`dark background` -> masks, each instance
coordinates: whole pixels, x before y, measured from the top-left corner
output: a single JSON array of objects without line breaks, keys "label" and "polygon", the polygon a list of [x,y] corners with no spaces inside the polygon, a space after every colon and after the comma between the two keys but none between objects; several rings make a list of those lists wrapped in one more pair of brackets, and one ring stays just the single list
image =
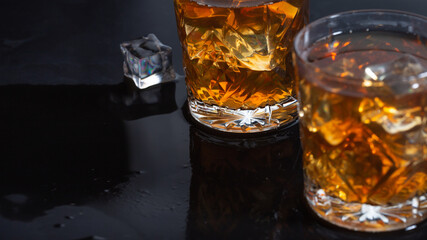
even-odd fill
[{"label": "dark background", "polygon": [[[245,138],[218,134],[191,122],[185,107],[185,90],[179,41],[177,37],[172,0],[45,0],[41,1],[2,1],[0,11],[0,239],[240,239],[427,239],[427,223],[420,224],[415,230],[378,234],[357,233],[334,227],[314,217],[307,208],[302,197],[302,178],[297,124],[266,135]],[[176,83],[165,84],[142,91],[133,88],[123,76],[119,43],[155,32],[160,40],[174,49],[174,67],[178,75]],[[311,0],[311,20],[342,11],[365,8],[382,8],[403,10],[427,15],[427,2],[423,0]]]},{"label": "dark background", "polygon": [[[156,34],[160,40],[174,49],[174,61],[176,70],[182,74],[180,46],[177,35],[172,0],[61,0],[17,1],[7,0],[2,2],[0,9],[0,75],[2,84],[17,84],[21,83],[36,84],[118,84],[121,80],[122,72],[121,65],[122,57],[118,47],[121,42],[132,39],[152,33]],[[381,8],[402,10],[427,15],[426,0],[310,0],[311,20],[342,11],[367,8]]]}]

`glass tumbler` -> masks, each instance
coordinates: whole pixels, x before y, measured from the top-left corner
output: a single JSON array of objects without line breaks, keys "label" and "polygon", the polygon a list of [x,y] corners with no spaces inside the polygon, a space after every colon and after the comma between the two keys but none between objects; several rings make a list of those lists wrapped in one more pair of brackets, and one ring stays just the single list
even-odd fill
[{"label": "glass tumbler", "polygon": [[427,17],[396,11],[366,10],[341,13],[315,21],[302,30],[296,37],[294,44],[298,93],[301,138],[304,150],[303,159],[305,178],[305,195],[309,205],[318,216],[332,223],[349,229],[374,232],[402,229],[414,229],[413,225],[427,218],[427,35]]},{"label": "glass tumbler", "polygon": [[191,114],[197,121],[207,126],[221,131],[242,133],[247,132],[259,132],[273,129],[291,122],[297,118],[297,108],[291,51],[293,38],[296,34],[308,21],[308,0],[174,0],[178,31],[183,51],[183,60],[185,69],[188,94],[188,103]]}]

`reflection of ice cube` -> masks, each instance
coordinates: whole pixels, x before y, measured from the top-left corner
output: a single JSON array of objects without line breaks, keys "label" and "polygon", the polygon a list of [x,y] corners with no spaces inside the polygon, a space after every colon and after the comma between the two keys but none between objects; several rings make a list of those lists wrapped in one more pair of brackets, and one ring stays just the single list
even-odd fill
[{"label": "reflection of ice cube", "polygon": [[134,80],[137,87],[142,89],[164,82],[174,80],[174,72],[172,66],[172,48],[161,43],[154,34],[149,34],[148,36],[138,39],[122,43],[120,46],[124,57],[124,75]]},{"label": "reflection of ice cube", "polygon": [[426,62],[411,55],[407,54],[397,59],[389,62],[369,66],[365,68],[364,86],[384,86],[389,88],[395,95],[402,95],[418,91],[427,84],[427,64]]},{"label": "reflection of ice cube", "polygon": [[177,106],[175,98],[176,83],[174,82],[163,83],[146,89],[139,89],[134,84],[130,82],[125,82],[113,88],[109,96],[109,102],[112,110],[116,112],[125,120],[134,120],[150,116],[170,113],[176,110]]}]

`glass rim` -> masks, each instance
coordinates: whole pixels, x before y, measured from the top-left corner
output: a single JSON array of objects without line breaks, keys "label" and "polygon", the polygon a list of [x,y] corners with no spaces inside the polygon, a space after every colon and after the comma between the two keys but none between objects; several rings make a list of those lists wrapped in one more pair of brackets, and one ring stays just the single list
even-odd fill
[{"label": "glass rim", "polygon": [[[307,60],[302,53],[303,49],[297,47],[297,44],[303,41],[304,37],[311,28],[321,26],[319,25],[324,24],[333,19],[346,16],[357,15],[361,14],[384,15],[389,15],[387,16],[395,15],[404,16],[418,21],[427,23],[427,16],[422,15],[410,12],[400,10],[386,9],[362,9],[358,10],[345,11],[340,12],[323,17],[316,20],[303,27],[296,35],[293,42],[293,47],[296,57],[300,59],[306,65],[312,68],[318,68],[314,63]],[[352,77],[343,77],[332,74],[324,70],[320,69],[320,74],[332,77],[329,79],[335,79],[329,81],[334,82],[339,82],[346,81],[345,84],[348,85],[353,85],[362,86],[363,82],[360,79]],[[331,32],[324,36],[326,37],[335,35]]]}]

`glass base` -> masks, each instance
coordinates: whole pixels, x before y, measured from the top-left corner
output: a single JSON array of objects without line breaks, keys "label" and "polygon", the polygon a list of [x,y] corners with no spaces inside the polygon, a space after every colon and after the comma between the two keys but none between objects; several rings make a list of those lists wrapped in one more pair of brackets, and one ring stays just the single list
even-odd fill
[{"label": "glass base", "polygon": [[190,97],[188,101],[190,113],[191,113],[192,117],[202,124],[208,127],[225,132],[242,133],[253,133],[266,131],[275,129],[282,126],[289,124],[297,119],[297,103],[296,99],[292,98],[287,101],[271,106],[267,106],[263,108],[259,108],[252,110],[237,109],[237,110],[207,104]]},{"label": "glass base", "polygon": [[309,205],[319,217],[333,224],[352,230],[370,232],[380,232],[405,229],[409,231],[416,228],[416,224],[427,218],[427,194],[415,197],[403,203],[396,205],[390,205],[382,206],[366,204],[345,202],[337,198],[327,196],[324,190],[313,185],[306,184],[305,189],[306,196]]}]

